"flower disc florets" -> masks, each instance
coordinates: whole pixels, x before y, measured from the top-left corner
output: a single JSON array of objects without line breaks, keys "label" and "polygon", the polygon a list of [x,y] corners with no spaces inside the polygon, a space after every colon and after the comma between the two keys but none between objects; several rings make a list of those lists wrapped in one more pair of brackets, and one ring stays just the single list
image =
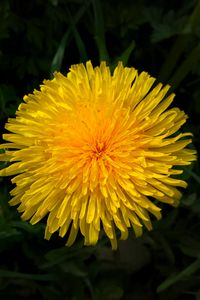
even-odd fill
[{"label": "flower disc florets", "polygon": [[5,127],[12,133],[2,135],[4,139],[10,142],[0,146],[5,149],[5,153],[0,155],[0,160],[13,162],[10,166],[0,171],[0,176],[17,175],[11,180],[16,186],[11,192],[12,198],[10,205],[19,205],[18,211],[23,213],[22,220],[30,220],[33,225],[48,215],[45,236],[48,240],[53,232],[59,230],[59,235],[63,237],[69,232],[67,245],[71,245],[74,241],[79,230],[84,237],[85,245],[93,245],[97,243],[101,227],[111,241],[113,249],[117,247],[115,227],[121,231],[121,239],[126,239],[128,235],[128,228],[133,226],[136,236],[140,236],[144,225],[148,230],[152,229],[149,213],[153,214],[158,220],[161,216],[160,209],[153,203],[154,199],[174,205],[178,205],[181,194],[176,187],[186,187],[186,182],[170,176],[183,173],[172,167],[190,164],[195,158],[195,151],[184,148],[192,141],[188,137],[191,133],[183,133],[175,134],[186,120],[186,115],[177,108],[167,109],[173,100],[175,94],[165,97],[170,87],[159,84],[151,89],[155,79],[151,77],[145,71],[140,74],[133,68],[124,68],[120,62],[112,74],[103,61],[99,67],[93,68],[91,62],[86,62],[86,68],[83,64],[73,65],[66,76],[56,72],[53,80],[46,80],[39,91],[24,97],[24,102],[19,107],[15,118],[9,119]]}]

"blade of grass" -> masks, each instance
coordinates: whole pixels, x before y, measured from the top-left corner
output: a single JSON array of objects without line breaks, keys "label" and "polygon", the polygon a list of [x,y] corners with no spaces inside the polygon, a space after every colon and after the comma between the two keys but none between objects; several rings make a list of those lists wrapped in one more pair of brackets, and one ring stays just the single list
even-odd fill
[{"label": "blade of grass", "polygon": [[31,274],[16,272],[8,271],[4,270],[0,270],[0,278],[7,278],[24,279],[32,280],[43,281],[54,281],[59,278],[55,275],[57,274]]},{"label": "blade of grass", "polygon": [[122,52],[120,56],[117,57],[112,65],[112,69],[114,69],[114,68],[118,62],[118,61],[122,61],[123,65],[126,66],[128,62],[130,56],[132,52],[135,47],[135,43],[133,40],[130,45]]},{"label": "blade of grass", "polygon": [[200,267],[200,258],[198,258],[198,259],[188,266],[188,267],[178,274],[167,278],[167,279],[158,286],[157,291],[159,293],[165,290],[171,286],[172,285],[181,280],[182,280],[196,272]]},{"label": "blade of grass", "polygon": [[109,56],[106,45],[105,33],[104,22],[103,14],[101,4],[99,0],[92,0],[93,7],[94,11],[95,23],[95,34],[94,36],[98,50],[99,54],[99,60],[101,61],[105,60],[105,61],[109,62]]},{"label": "blade of grass", "polygon": [[[73,29],[74,31],[72,24],[71,25],[63,36],[61,40],[57,50],[52,61],[50,69],[50,77],[51,79],[54,72],[54,71],[59,70],[60,70],[64,56],[65,50],[68,44],[69,44],[72,37]],[[81,18],[84,14],[85,13],[87,8],[90,3],[90,1],[86,1],[84,6],[81,7],[75,16],[73,22],[74,26],[79,22]]]},{"label": "blade of grass", "polygon": [[84,62],[88,60],[87,53],[84,43],[76,27],[75,23],[69,10],[68,9],[68,14],[71,27],[74,34],[75,40],[76,40],[76,44],[80,54],[80,58],[82,62]]},{"label": "blade of grass", "polygon": [[92,300],[95,300],[96,298],[93,287],[89,279],[89,277],[88,279],[87,277],[83,279],[85,284],[87,287],[90,293],[91,297]]},{"label": "blade of grass", "polygon": [[188,32],[188,28],[191,31],[199,22],[200,24],[200,3],[198,0],[197,3],[192,13],[189,17],[184,28],[183,29],[183,33],[179,35],[171,49],[167,58],[161,69],[159,76],[159,80],[163,81],[161,82],[166,82],[169,78],[174,69],[188,42],[190,35]]},{"label": "blade of grass", "polygon": [[169,81],[169,82],[171,85],[170,93],[171,92],[173,92],[179,85],[182,81],[192,69],[194,65],[194,64],[198,63],[199,60],[200,62],[200,42],[192,51],[189,55],[180,66],[174,74]]},{"label": "blade of grass", "polygon": [[185,172],[186,172],[192,177],[196,180],[196,183],[197,181],[200,185],[200,176],[199,176],[188,168],[184,167]]},{"label": "blade of grass", "polygon": [[56,70],[60,70],[62,63],[64,55],[65,49],[67,46],[67,45],[69,42],[71,30],[69,28],[68,30],[63,36],[60,43],[58,48],[55,54],[51,64],[50,71],[50,77],[51,79],[53,74]]}]

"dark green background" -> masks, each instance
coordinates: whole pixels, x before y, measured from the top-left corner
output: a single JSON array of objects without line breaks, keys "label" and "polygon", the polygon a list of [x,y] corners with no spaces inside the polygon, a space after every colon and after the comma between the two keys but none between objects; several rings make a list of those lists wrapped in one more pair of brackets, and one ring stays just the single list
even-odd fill
[{"label": "dark green background", "polygon": [[[113,70],[118,60],[122,60],[129,67],[133,66],[140,71],[145,70],[164,83],[170,82],[176,95],[175,104],[188,114],[189,119],[183,130],[192,132],[194,136],[192,148],[199,149],[200,115],[200,1],[162,0],[158,1],[136,0],[111,1],[57,0],[0,0],[0,117],[1,133],[5,132],[4,125],[8,117],[14,116],[16,110],[24,95],[38,88],[44,79],[52,78],[53,70],[60,70],[65,74],[72,63],[86,62],[89,58],[97,66],[101,60],[107,60]],[[96,247],[83,247],[81,235],[71,248],[64,247],[65,241],[55,234],[50,242],[43,239],[44,223],[33,226],[21,221],[16,209],[8,206],[9,192],[12,187],[9,178],[0,178],[0,300],[9,299],[82,300],[88,299],[97,300],[117,300],[121,299],[148,300],[189,299],[200,300],[200,184],[199,164],[197,163],[185,168],[183,178],[188,181],[189,186],[184,192],[180,207],[175,209],[166,205],[162,206],[164,218],[159,222],[154,221],[154,231],[144,233],[143,238],[135,239],[131,230],[129,240],[120,242],[118,251],[112,252],[108,241],[103,235]],[[1,168],[6,165],[1,162]]]}]

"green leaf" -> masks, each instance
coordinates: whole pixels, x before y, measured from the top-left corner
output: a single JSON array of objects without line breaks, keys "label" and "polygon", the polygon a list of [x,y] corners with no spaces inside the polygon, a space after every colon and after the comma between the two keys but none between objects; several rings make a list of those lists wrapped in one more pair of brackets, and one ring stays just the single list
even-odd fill
[{"label": "green leaf", "polygon": [[195,202],[197,198],[197,194],[195,193],[190,194],[189,196],[185,197],[182,198],[181,203],[187,207],[188,207],[192,206]]},{"label": "green leaf", "polygon": [[67,247],[63,247],[61,248],[55,249],[48,252],[45,256],[47,262],[42,265],[41,266],[42,269],[48,268],[55,265],[59,264],[66,260],[66,259],[68,255],[68,249]]},{"label": "green leaf", "polygon": [[179,273],[179,274],[168,277],[167,279],[158,286],[157,291],[159,293],[165,290],[171,286],[172,285],[181,280],[183,280],[187,277],[193,274],[198,270],[200,269],[200,258],[199,258],[195,261],[184,270]]},{"label": "green leaf", "polygon": [[177,18],[177,16],[172,9],[168,13],[163,16],[160,23],[156,23],[154,26],[154,31],[152,35],[152,42],[156,43],[168,38],[169,38],[177,34],[183,34],[182,29],[185,24],[185,17],[179,18]]},{"label": "green leaf", "polygon": [[13,271],[1,270],[0,268],[0,278],[7,278],[24,279],[30,280],[45,281],[53,281],[58,280],[58,278],[57,274],[32,274],[22,273]]},{"label": "green leaf", "polygon": [[20,231],[16,230],[17,229],[11,228],[10,229],[9,224],[5,224],[0,226],[0,253],[1,253],[14,246],[15,244],[16,243],[23,240],[23,236]]},{"label": "green leaf", "polygon": [[45,256],[47,262],[42,265],[41,266],[42,269],[44,269],[63,263],[64,261],[71,260],[79,259],[83,260],[87,258],[92,254],[94,253],[95,249],[95,247],[91,247],[83,248],[82,246],[82,242],[79,246],[78,241],[73,247],[69,248],[65,246],[57,249],[54,249],[48,252]]},{"label": "green leaf", "polygon": [[186,235],[184,235],[181,239],[179,244],[178,244],[182,252],[186,255],[190,257],[198,258],[200,253],[200,245],[199,236],[199,232],[197,232],[195,237],[194,234]]},{"label": "green leaf", "polygon": [[44,224],[42,223],[37,224],[33,225],[25,221],[21,221],[22,220],[18,221],[12,221],[10,224],[12,227],[17,228],[23,229],[25,231],[32,234],[37,234],[42,233],[43,235],[44,228]]},{"label": "green leaf", "polygon": [[[7,185],[3,185],[0,190],[0,224],[3,223],[3,224],[7,223],[7,220],[9,220],[11,215],[10,207],[8,203],[8,200],[9,198]],[[2,163],[1,165],[0,163],[0,167],[5,167],[6,165]]]},{"label": "green leaf", "polygon": [[13,242],[14,240],[17,241],[21,239],[21,234],[18,230],[9,228],[8,226],[4,226],[4,228],[0,227],[0,239],[1,243],[5,242],[5,240]]},{"label": "green leaf", "polygon": [[[11,85],[1,84],[0,87],[0,116],[4,114],[9,115],[11,115],[10,109],[11,110],[13,106],[14,109],[14,113],[16,110],[16,108],[19,103],[19,99],[17,97],[16,92],[13,86]],[[13,115],[13,110],[12,113]]]},{"label": "green leaf", "polygon": [[87,277],[87,271],[86,273],[83,269],[82,271],[81,265],[80,267],[78,263],[77,265],[77,262],[73,261],[69,261],[67,262],[62,264],[61,267],[62,271],[65,273],[73,274],[74,276],[81,277]]}]

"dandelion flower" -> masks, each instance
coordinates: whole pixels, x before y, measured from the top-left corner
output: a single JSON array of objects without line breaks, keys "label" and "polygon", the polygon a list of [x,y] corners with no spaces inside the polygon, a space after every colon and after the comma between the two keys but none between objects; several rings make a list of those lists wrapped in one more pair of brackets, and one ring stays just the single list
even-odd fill
[{"label": "dandelion flower", "polygon": [[45,238],[49,239],[54,232],[58,231],[61,237],[67,236],[67,246],[73,245],[79,230],[83,236],[85,245],[95,245],[99,238],[99,234],[102,229],[110,240],[113,249],[117,248],[116,229],[121,232],[121,239],[127,239],[129,226],[133,228],[136,236],[141,236],[144,227],[152,229],[150,213],[160,220],[161,215],[160,208],[156,205],[158,201],[177,206],[180,200],[181,194],[177,187],[186,187],[186,182],[173,177],[183,172],[177,166],[189,165],[195,158],[195,151],[185,147],[191,142],[190,133],[176,133],[185,122],[187,118],[184,112],[176,108],[167,109],[173,101],[174,95],[166,96],[170,85],[164,86],[160,83],[152,89],[155,79],[145,72],[138,74],[137,69],[124,67],[120,61],[112,74],[105,62],[101,63],[99,67],[94,68],[89,60],[86,65],[82,64],[72,65],[66,77],[57,71],[52,80],[45,80],[39,91],[35,90],[33,94],[24,97],[24,102],[19,107],[14,118],[9,118],[5,127],[10,133],[3,134],[3,139],[9,142],[1,145],[1,149],[5,149],[5,153],[0,154],[0,160],[13,163],[0,171],[0,176],[7,176],[14,175],[12,182],[16,186],[11,192],[10,205],[19,205],[18,210],[23,220],[29,220],[32,225],[47,216]]}]

